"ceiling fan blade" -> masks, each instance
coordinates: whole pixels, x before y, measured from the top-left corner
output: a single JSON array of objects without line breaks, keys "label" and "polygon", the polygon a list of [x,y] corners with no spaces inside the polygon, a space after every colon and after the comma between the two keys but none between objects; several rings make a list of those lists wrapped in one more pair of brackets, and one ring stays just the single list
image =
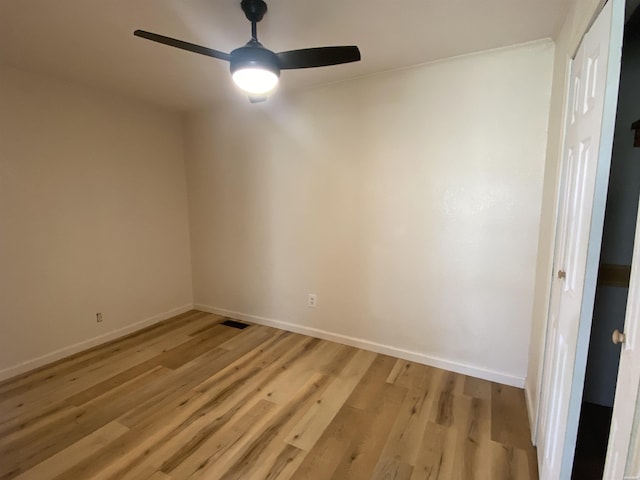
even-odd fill
[{"label": "ceiling fan blade", "polygon": [[160,43],[185,50],[207,56],[227,61],[230,61],[230,54],[194,44],[169,37],[141,30],[135,30],[133,35]]},{"label": "ceiling fan blade", "polygon": [[360,52],[357,46],[333,46],[329,47],[322,47],[294,50],[277,53],[281,69],[294,69],[318,67],[334,65],[359,61],[361,58]]}]

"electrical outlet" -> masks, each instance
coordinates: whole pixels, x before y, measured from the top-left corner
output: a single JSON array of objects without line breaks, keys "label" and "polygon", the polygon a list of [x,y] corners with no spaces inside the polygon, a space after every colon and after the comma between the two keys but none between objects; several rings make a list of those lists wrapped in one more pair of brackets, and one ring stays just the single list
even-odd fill
[{"label": "electrical outlet", "polygon": [[309,294],[308,295],[308,301],[307,306],[310,307],[316,307],[317,303],[317,298],[316,294],[311,293]]},{"label": "electrical outlet", "polygon": [[102,314],[103,313],[100,312],[96,313],[96,322],[98,323],[102,322],[103,319]]}]

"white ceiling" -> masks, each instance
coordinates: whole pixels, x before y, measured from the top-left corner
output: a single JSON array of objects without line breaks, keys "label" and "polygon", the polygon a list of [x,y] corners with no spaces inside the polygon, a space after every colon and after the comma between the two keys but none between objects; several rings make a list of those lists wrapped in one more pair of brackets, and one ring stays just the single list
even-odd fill
[{"label": "white ceiling", "polygon": [[[0,0],[0,63],[143,99],[159,105],[180,109],[199,108],[240,93],[232,86],[227,63],[134,37],[131,33],[138,28],[228,52],[246,42],[250,36],[250,25],[239,8],[240,0]],[[259,38],[266,47],[276,51],[328,45],[357,44],[362,52],[362,62],[338,66],[282,72],[280,89],[299,89],[431,61],[451,56],[554,36],[561,23],[570,0],[267,0],[269,11],[258,27]]]}]

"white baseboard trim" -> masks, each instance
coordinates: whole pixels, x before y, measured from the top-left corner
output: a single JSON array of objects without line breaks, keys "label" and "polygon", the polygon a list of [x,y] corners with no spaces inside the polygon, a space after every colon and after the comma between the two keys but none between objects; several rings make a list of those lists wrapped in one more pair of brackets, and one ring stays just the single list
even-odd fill
[{"label": "white baseboard trim", "polygon": [[532,391],[529,382],[529,378],[526,378],[525,383],[524,389],[525,393],[525,400],[528,416],[530,428],[532,445],[533,444],[535,447],[536,443],[537,431],[537,412],[534,408],[534,404],[532,396]]},{"label": "white baseboard trim", "polygon": [[146,327],[193,309],[193,304],[187,304],[139,321],[121,328],[111,331],[89,339],[54,351],[33,359],[28,360],[19,364],[0,370],[0,381],[13,377],[56,361],[82,351],[129,334]]},{"label": "white baseboard trim", "polygon": [[470,365],[444,359],[367,340],[348,336],[319,329],[287,322],[200,304],[194,304],[193,308],[199,310],[236,319],[285,330],[339,343],[411,361],[502,384],[524,388],[524,378],[519,377],[488,369],[480,368]]}]

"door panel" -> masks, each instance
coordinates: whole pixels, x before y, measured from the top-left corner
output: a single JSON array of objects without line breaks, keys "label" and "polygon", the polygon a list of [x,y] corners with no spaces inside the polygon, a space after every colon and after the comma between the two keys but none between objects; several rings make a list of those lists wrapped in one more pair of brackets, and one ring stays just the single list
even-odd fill
[{"label": "door panel", "polygon": [[[556,353],[553,364],[553,368],[555,375],[553,383],[552,391],[559,391],[563,384],[567,383],[567,362],[568,350],[566,342],[562,334],[558,334],[557,337]],[[561,438],[559,435],[551,436],[550,440],[545,447],[545,462],[550,465],[554,465],[558,463],[558,455],[561,450],[560,445]],[[561,406],[560,402],[553,402],[551,406],[552,410],[551,415],[551,427],[560,423]]]},{"label": "door panel", "polygon": [[583,113],[586,113],[596,107],[598,93],[603,88],[598,88],[604,80],[600,74],[599,65],[600,45],[593,45],[591,51],[587,54],[586,63],[586,77],[587,81],[584,94]]},{"label": "door panel", "polygon": [[[620,362],[609,441],[604,478],[615,480],[623,478],[626,464],[626,478],[640,478],[640,466],[637,461],[640,454],[637,433],[639,411],[636,411],[640,381],[640,349],[638,345],[640,341],[639,335],[640,315],[640,211],[637,219],[628,299],[624,330],[625,336],[625,341],[621,348]],[[632,443],[631,438],[634,424],[636,437]]]},{"label": "door panel", "polygon": [[[587,350],[595,290],[611,154],[612,138],[603,134],[603,128],[613,130],[615,116],[604,115],[606,99],[610,109],[611,95],[615,93],[613,108],[614,114],[619,72],[619,54],[610,55],[612,21],[624,5],[623,0],[610,0],[586,35],[571,65],[569,103],[570,110],[565,131],[561,186],[554,261],[554,267],[545,352],[538,443],[540,479],[545,480],[565,479],[570,476],[577,431]],[[617,78],[610,62],[617,63]]]}]

